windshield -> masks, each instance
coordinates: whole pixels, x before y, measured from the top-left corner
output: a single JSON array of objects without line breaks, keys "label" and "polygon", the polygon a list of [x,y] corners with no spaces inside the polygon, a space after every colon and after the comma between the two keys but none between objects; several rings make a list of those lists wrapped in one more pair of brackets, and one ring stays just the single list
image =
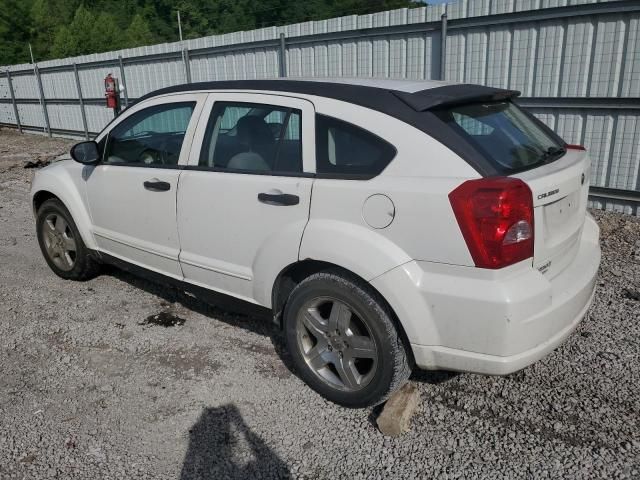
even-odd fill
[{"label": "windshield", "polygon": [[495,163],[499,170],[509,173],[525,170],[554,160],[562,156],[567,150],[516,105],[510,102],[491,102],[489,103],[478,103],[456,106],[434,112],[438,117],[463,136],[486,157]]}]

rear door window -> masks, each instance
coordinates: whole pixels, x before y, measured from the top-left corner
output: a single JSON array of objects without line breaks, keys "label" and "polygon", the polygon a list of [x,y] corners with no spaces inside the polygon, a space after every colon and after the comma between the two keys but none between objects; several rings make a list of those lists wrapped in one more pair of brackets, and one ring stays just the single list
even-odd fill
[{"label": "rear door window", "polygon": [[489,103],[477,103],[457,106],[434,112],[438,117],[463,136],[486,157],[495,163],[499,170],[505,173],[512,173],[529,169],[559,158],[566,152],[563,146],[538,123],[512,102],[491,102]]},{"label": "rear door window", "polygon": [[301,110],[284,107],[262,104],[216,102],[208,124],[198,165],[221,171],[244,173],[297,174],[302,172]]},{"label": "rear door window", "polygon": [[374,177],[383,171],[396,155],[396,150],[391,144],[372,133],[354,125],[334,118],[322,115],[316,115],[316,169],[318,174],[345,176],[352,176],[368,178]]}]

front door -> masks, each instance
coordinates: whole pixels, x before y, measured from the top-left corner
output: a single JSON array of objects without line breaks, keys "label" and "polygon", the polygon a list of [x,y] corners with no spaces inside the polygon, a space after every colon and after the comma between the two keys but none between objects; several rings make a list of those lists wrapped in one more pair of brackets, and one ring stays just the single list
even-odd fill
[{"label": "front door", "polygon": [[314,140],[314,108],[309,101],[276,95],[225,93],[211,93],[207,101],[194,141],[189,165],[182,173],[178,195],[178,222],[181,245],[180,262],[186,281],[270,307],[270,292],[275,278],[282,268],[297,261],[301,238],[308,220],[315,161]]},{"label": "front door", "polygon": [[206,98],[205,94],[186,94],[155,98],[127,110],[108,133],[98,139],[104,150],[102,162],[86,172],[86,192],[92,219],[94,237],[100,250],[113,256],[176,278],[182,278],[178,257],[180,248],[176,220],[176,195],[180,173],[179,166],[186,163],[197,120]]}]

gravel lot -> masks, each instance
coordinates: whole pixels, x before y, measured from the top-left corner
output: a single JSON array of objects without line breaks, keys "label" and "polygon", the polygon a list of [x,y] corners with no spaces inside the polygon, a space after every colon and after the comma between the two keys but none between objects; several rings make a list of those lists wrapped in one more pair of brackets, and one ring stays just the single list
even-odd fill
[{"label": "gravel lot", "polygon": [[[397,439],[384,438],[375,428],[376,411],[344,409],[323,400],[292,374],[281,341],[269,322],[210,307],[190,297],[111,269],[86,284],[65,282],[49,271],[38,249],[28,195],[32,172],[22,164],[67,151],[70,142],[0,131],[0,479],[80,478],[239,479],[262,478],[640,478],[640,219],[594,211],[602,228],[604,255],[595,303],[577,332],[551,356],[521,372],[504,378],[424,372],[413,375],[423,399],[409,433]],[[185,321],[180,325],[165,327],[145,322],[151,316],[162,313]]]}]

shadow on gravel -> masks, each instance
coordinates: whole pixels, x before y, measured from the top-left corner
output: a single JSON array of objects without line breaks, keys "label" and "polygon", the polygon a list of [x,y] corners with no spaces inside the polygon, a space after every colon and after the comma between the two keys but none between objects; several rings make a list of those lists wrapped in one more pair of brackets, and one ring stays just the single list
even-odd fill
[{"label": "shadow on gravel", "polygon": [[420,370],[416,368],[411,376],[410,380],[420,383],[423,383],[435,385],[447,382],[455,378],[461,374],[458,372],[439,370],[428,371],[426,370]]},{"label": "shadow on gravel", "polygon": [[[153,280],[149,280],[112,266],[104,266],[103,274],[112,276],[135,287],[157,296],[170,303],[179,303],[184,307],[194,312],[226,323],[232,326],[242,328],[253,333],[270,338],[274,351],[291,374],[296,375],[293,365],[285,344],[283,336],[277,327],[273,324],[270,312],[265,309],[250,311],[245,310],[240,303],[226,304],[222,306],[188,295],[178,288],[161,284]],[[415,369],[411,377],[412,381],[429,384],[438,384],[448,382],[460,374],[456,372],[442,371],[423,371]]]},{"label": "shadow on gravel", "polygon": [[272,321],[270,310],[254,307],[237,302],[221,305],[191,296],[178,288],[162,284],[150,279],[146,279],[116,267],[105,265],[102,271],[102,275],[109,275],[132,286],[157,296],[169,303],[177,303],[194,312],[265,337],[269,338],[277,355],[291,374],[295,374],[291,359],[288,353],[282,334]]},{"label": "shadow on gravel", "polygon": [[147,279],[109,265],[104,265],[101,275],[108,275],[146,292],[159,297],[169,303],[179,303],[184,307],[196,313],[225,322],[230,325],[239,327],[256,334],[270,337],[276,332],[271,319],[265,309],[254,308],[249,304],[245,305],[239,301],[223,305],[218,305],[190,295],[175,287],[159,283],[152,279]]},{"label": "shadow on gravel", "polygon": [[219,408],[206,408],[190,431],[190,441],[181,472],[180,480],[203,480],[220,479],[239,480],[263,478],[274,479],[288,479],[292,478],[287,465],[247,426],[235,405],[230,404]]}]

